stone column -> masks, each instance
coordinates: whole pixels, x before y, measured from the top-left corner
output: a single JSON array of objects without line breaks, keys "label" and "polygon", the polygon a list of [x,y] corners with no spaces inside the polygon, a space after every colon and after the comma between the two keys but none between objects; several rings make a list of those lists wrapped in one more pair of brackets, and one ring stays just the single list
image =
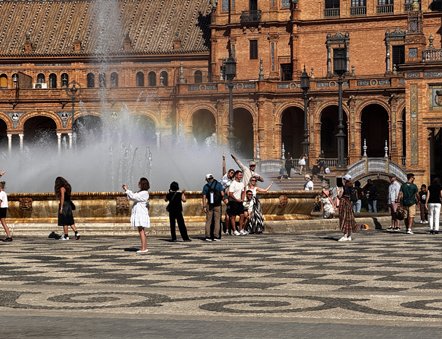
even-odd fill
[{"label": "stone column", "polygon": [[12,134],[8,133],[7,135],[8,141],[8,153],[11,154],[12,150]]},{"label": "stone column", "polygon": [[23,151],[23,145],[24,135],[25,134],[21,133],[19,135],[20,144],[19,142],[20,146],[20,151]]},{"label": "stone column", "polygon": [[72,139],[73,141],[72,134],[73,136],[72,132],[67,133],[68,135],[68,141],[69,149],[72,149]]},{"label": "stone column", "polygon": [[57,133],[57,139],[58,151],[59,155],[61,151],[61,138],[62,134],[61,133]]}]

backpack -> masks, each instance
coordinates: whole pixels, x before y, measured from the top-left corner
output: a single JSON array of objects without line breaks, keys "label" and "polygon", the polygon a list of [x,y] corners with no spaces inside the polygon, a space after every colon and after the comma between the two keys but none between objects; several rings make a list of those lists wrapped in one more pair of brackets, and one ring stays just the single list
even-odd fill
[{"label": "backpack", "polygon": [[358,193],[357,189],[355,188],[351,188],[350,194],[350,198],[351,202],[357,202],[359,200]]},{"label": "backpack", "polygon": [[[214,181],[210,184],[207,184],[209,189],[207,195],[206,194],[209,204],[209,206],[220,206],[222,201],[222,196],[221,191],[216,189],[216,187],[218,183],[216,180],[212,180]],[[213,194],[213,203],[209,203],[211,202],[211,197]]]}]

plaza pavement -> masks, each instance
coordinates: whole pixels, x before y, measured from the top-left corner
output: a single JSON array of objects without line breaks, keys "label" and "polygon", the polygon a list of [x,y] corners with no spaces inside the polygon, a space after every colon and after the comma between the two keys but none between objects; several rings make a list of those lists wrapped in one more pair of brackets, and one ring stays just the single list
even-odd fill
[{"label": "plaza pavement", "polygon": [[16,237],[12,243],[0,243],[0,338],[380,338],[440,338],[442,331],[442,234],[431,236],[421,226],[413,236],[379,230],[361,231],[352,242],[336,242],[340,235],[337,231],[319,231],[294,234],[268,234],[239,237],[227,236],[220,242],[206,242],[196,237],[189,243],[169,243],[166,237],[149,237],[149,255],[136,255],[138,241],[136,233],[126,237],[83,236],[81,240],[58,241],[40,237]]}]

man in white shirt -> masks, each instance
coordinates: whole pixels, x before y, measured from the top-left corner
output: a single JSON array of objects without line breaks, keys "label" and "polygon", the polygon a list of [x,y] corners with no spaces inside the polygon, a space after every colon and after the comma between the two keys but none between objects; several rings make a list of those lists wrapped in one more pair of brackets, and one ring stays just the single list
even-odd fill
[{"label": "man in white shirt", "polygon": [[401,186],[399,182],[397,180],[396,176],[392,175],[390,178],[390,184],[388,190],[388,204],[390,208],[391,215],[392,221],[391,226],[386,229],[388,230],[400,231],[399,221],[396,217],[396,212],[399,205],[399,194]]},{"label": "man in white shirt", "polygon": [[310,175],[305,175],[306,184],[305,182],[304,186],[304,190],[309,191],[314,189],[314,184],[312,180]]},{"label": "man in white shirt", "polygon": [[[229,187],[229,191],[228,196],[229,198],[227,214],[228,212],[230,219],[230,224],[234,235],[244,235],[248,234],[244,230],[244,208],[243,203],[245,196],[245,186],[242,180],[243,178],[243,174],[239,169],[235,173],[235,178]],[[240,232],[236,231],[236,216],[239,216],[239,226]]]}]

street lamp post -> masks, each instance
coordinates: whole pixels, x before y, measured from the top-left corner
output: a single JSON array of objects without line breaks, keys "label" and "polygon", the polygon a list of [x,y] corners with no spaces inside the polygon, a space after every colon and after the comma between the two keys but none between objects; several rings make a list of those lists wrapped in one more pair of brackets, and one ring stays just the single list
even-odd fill
[{"label": "street lamp post", "polygon": [[234,145],[233,122],[233,80],[236,75],[236,62],[232,55],[229,55],[228,59],[225,60],[224,65],[224,74],[226,78],[229,92],[229,125],[228,136],[229,146],[232,151],[234,150]]},{"label": "street lamp post", "polygon": [[65,87],[65,90],[68,96],[70,96],[71,100],[71,107],[72,119],[73,119],[75,111],[75,100],[76,98],[79,94],[80,88],[78,83],[74,81],[73,81],[69,84],[70,85]]},{"label": "street lamp post", "polygon": [[345,158],[345,139],[346,135],[344,130],[343,115],[342,99],[343,95],[343,88],[342,90],[343,82],[343,77],[347,70],[347,62],[345,52],[345,50],[336,50],[333,61],[334,63],[334,72],[338,77],[338,91],[339,95],[338,102],[338,132],[336,135],[337,139],[338,157],[337,168],[345,168],[347,164]]},{"label": "street lamp post", "polygon": [[304,106],[304,141],[302,142],[303,146],[303,152],[306,157],[306,167],[309,168],[309,140],[308,117],[308,92],[310,88],[310,78],[307,74],[306,69],[304,64],[304,69],[301,75],[300,80],[300,86],[303,92]]},{"label": "street lamp post", "polygon": [[14,73],[12,77],[13,85],[14,83],[15,93],[15,99],[13,105],[13,109],[18,104],[19,96],[19,77],[17,73]]}]

